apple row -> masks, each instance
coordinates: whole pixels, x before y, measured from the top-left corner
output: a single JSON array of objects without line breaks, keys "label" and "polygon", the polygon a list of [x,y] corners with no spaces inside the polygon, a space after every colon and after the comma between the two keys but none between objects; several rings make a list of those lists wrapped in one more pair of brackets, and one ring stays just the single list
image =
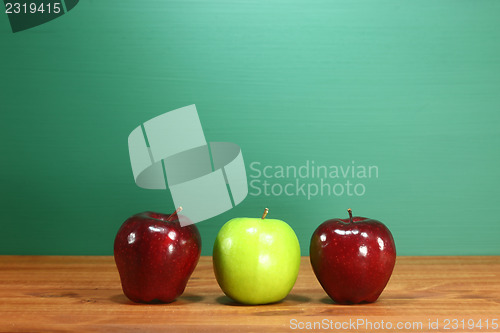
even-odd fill
[{"label": "apple row", "polygon": [[[300,248],[298,239],[293,229],[286,222],[276,219],[265,219],[269,211],[266,207],[262,218],[234,218],[223,225],[216,238],[213,250],[213,266],[216,279],[223,292],[236,302],[252,305],[280,302],[289,294],[298,276],[300,261]],[[182,227],[179,221],[181,207],[169,215],[151,212],[136,214],[125,221],[117,233],[114,244],[114,255],[124,294],[133,302],[148,303],[155,301],[170,303],[182,294],[201,254],[201,238],[197,227],[193,224]],[[327,294],[338,304],[351,304],[375,302],[389,281],[396,261],[396,250],[392,234],[384,224],[376,220],[352,215],[352,211],[348,208],[349,218],[327,220],[317,227],[312,236],[310,244],[310,261],[316,277]]]}]

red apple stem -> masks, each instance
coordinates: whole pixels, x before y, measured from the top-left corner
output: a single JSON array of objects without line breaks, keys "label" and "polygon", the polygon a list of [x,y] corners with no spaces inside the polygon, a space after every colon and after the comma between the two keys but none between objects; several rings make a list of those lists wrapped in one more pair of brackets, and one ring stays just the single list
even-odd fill
[{"label": "red apple stem", "polygon": [[172,213],[172,214],[168,216],[167,220],[170,221],[171,218],[175,215],[182,211],[183,207],[182,209],[182,206],[179,206],[176,210],[176,211]]},{"label": "red apple stem", "polygon": [[264,220],[267,215],[269,211],[268,207],[267,209],[266,207],[262,216],[262,220],[263,218]]},{"label": "red apple stem", "polygon": [[349,217],[350,223],[353,223],[352,216],[352,209],[350,208],[347,210],[349,214]]}]

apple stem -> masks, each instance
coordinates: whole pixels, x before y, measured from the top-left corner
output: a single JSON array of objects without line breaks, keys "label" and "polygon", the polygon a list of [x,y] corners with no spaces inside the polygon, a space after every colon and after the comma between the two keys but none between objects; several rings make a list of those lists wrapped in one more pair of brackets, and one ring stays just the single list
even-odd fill
[{"label": "apple stem", "polygon": [[168,216],[167,220],[170,221],[172,217],[182,211],[183,207],[182,209],[182,206],[179,206],[176,210],[176,211],[172,213],[172,214]]},{"label": "apple stem", "polygon": [[268,207],[267,209],[266,207],[262,216],[262,220],[263,218],[264,220],[267,215],[269,211]]},{"label": "apple stem", "polygon": [[350,223],[353,223],[352,216],[352,209],[348,208],[350,209],[347,210],[349,214],[349,217]]}]

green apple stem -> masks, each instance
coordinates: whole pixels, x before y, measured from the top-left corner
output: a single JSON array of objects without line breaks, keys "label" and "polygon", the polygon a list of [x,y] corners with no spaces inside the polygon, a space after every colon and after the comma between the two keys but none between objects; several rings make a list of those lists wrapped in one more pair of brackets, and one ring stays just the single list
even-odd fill
[{"label": "green apple stem", "polygon": [[352,211],[350,208],[347,210],[349,214],[349,217],[350,223],[353,223],[352,216]]},{"label": "green apple stem", "polygon": [[178,214],[178,213],[182,211],[183,207],[182,209],[182,206],[179,206],[176,210],[176,211],[172,213],[172,214],[168,216],[167,220],[170,221],[171,221],[171,218]]},{"label": "green apple stem", "polygon": [[264,220],[267,215],[269,211],[268,207],[267,209],[266,207],[262,216],[262,220],[263,218]]}]

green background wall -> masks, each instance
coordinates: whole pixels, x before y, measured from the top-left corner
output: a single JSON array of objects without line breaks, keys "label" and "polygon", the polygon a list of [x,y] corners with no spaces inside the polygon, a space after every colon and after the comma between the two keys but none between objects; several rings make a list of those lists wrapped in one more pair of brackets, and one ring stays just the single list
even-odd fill
[{"label": "green background wall", "polygon": [[195,103],[208,141],[230,141],[240,145],[250,177],[250,163],[257,161],[265,165],[303,165],[307,160],[323,165],[377,165],[380,177],[364,180],[367,192],[362,196],[319,196],[309,199],[303,196],[248,196],[242,204],[219,216],[198,224],[204,243],[203,255],[210,255],[216,232],[229,218],[240,216],[260,216],[264,206],[271,209],[269,217],[286,220],[298,234],[304,256],[308,254],[309,240],[314,229],[326,219],[345,216],[348,206],[357,214],[382,220],[393,232],[399,255],[500,255],[500,152],[500,2],[496,1],[252,1],[174,1],[164,0],[115,2],[82,0],[71,12],[47,24],[15,34],[11,32],[6,14],[0,14],[0,215],[1,231],[0,254],[112,254],[113,239],[121,223],[131,214],[146,210],[171,212],[173,205],[169,192],[140,189],[133,181],[127,146],[127,135],[139,124],[169,110]]}]

